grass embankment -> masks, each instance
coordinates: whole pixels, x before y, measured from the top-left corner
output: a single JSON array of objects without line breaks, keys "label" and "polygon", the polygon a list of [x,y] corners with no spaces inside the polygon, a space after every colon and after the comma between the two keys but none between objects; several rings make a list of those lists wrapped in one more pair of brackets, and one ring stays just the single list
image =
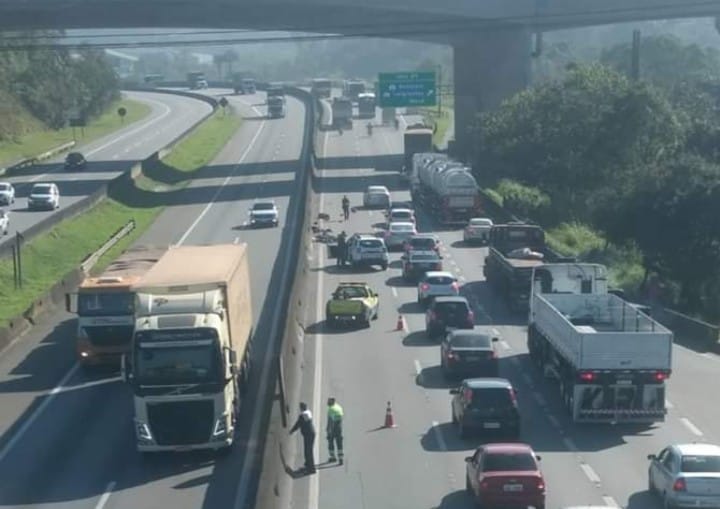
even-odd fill
[{"label": "grass embankment", "polygon": [[426,122],[438,126],[433,136],[433,143],[437,146],[443,146],[445,141],[446,134],[452,123],[454,118],[454,102],[452,97],[443,97],[440,110],[436,107],[430,108],[422,108],[420,112]]},{"label": "grass embankment", "polygon": [[[137,227],[102,258],[96,268],[103,268],[123,250],[137,239],[153,222],[164,207],[169,193],[176,192],[190,182],[190,173],[209,164],[235,133],[241,124],[241,116],[215,113],[189,137],[179,144],[150,174],[153,178],[144,175],[136,184],[127,182],[114,186],[109,193],[112,198],[107,198],[84,214],[63,222],[48,232],[35,238],[24,245],[22,255],[24,287],[20,290],[13,290],[13,266],[11,258],[0,260],[0,327],[5,325],[9,319],[25,311],[36,298],[48,290],[66,274],[73,270],[86,255],[96,250],[116,231],[133,218]],[[152,191],[162,185],[162,191]]]},{"label": "grass embankment", "polygon": [[[113,103],[104,114],[92,120],[84,129],[84,136],[81,128],[75,128],[75,132],[78,143],[87,143],[149,116],[152,108],[143,102],[122,99]],[[29,133],[23,136],[16,142],[0,143],[0,166],[13,163],[24,158],[30,158],[73,140],[73,129],[69,127],[58,130],[48,130],[38,126],[38,130]],[[127,112],[124,120],[120,118],[116,110],[123,106]]]}]

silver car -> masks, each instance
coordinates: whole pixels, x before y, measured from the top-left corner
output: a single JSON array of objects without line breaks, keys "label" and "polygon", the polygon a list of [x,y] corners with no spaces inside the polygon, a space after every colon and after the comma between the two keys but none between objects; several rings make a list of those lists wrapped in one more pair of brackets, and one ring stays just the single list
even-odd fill
[{"label": "silver car", "polygon": [[36,183],[31,189],[28,199],[28,210],[54,210],[60,207],[60,196],[58,186],[54,183]]},{"label": "silver car", "polygon": [[3,210],[0,210],[0,235],[7,235],[9,232],[9,213]]},{"label": "silver car", "polygon": [[385,244],[389,250],[402,248],[406,240],[417,234],[417,231],[414,223],[408,222],[393,222],[389,224],[387,229],[384,234]]},{"label": "silver car", "polygon": [[492,219],[484,218],[472,218],[464,229],[463,232],[463,242],[468,243],[477,242],[485,244],[488,243],[489,239],[490,231],[493,225]]},{"label": "silver car", "polygon": [[8,182],[0,182],[0,205],[9,205],[15,202],[15,190],[12,184]]},{"label": "silver car", "polygon": [[368,186],[363,197],[363,206],[370,208],[387,208],[390,203],[390,193],[387,187],[383,186]]},{"label": "silver car", "polygon": [[417,301],[423,305],[433,298],[439,296],[455,296],[459,295],[459,286],[458,281],[452,273],[445,271],[428,271],[420,281],[417,290]]},{"label": "silver car", "polygon": [[649,491],[656,494],[663,499],[665,508],[697,508],[720,507],[720,446],[706,443],[672,444],[656,454],[647,455],[650,461],[648,487]]},{"label": "silver car", "polygon": [[254,203],[249,212],[250,220],[250,227],[271,226],[277,226],[279,222],[279,215],[277,207],[273,201],[259,201]]}]

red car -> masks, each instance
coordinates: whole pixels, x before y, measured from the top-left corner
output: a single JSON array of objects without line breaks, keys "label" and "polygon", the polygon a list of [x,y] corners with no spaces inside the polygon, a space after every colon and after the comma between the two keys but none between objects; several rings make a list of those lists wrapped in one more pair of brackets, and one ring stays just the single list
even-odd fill
[{"label": "red car", "polygon": [[523,507],[532,506],[538,509],[544,509],[546,492],[544,479],[538,464],[539,458],[529,445],[520,443],[490,443],[479,447],[473,456],[466,458],[466,489],[478,505],[484,508],[497,507]]}]

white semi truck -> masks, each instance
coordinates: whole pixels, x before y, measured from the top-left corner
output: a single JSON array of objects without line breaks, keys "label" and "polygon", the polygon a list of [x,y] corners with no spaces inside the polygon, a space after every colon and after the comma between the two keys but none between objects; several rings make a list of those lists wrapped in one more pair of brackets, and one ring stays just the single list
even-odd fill
[{"label": "white semi truck", "polygon": [[584,423],[646,423],[663,421],[666,415],[665,400],[665,384],[671,373],[673,335],[669,330],[619,297],[608,293],[607,268],[601,265],[583,263],[542,264],[533,268],[528,335],[528,347],[531,360],[541,368],[546,376],[557,380],[564,405],[575,422]]},{"label": "white semi truck", "polygon": [[234,431],[243,393],[248,383],[252,329],[252,315],[247,248],[245,244],[172,247],[133,288],[136,295],[135,314],[136,322],[131,354],[123,361],[123,377],[131,385],[134,397],[134,421],[138,448],[141,452],[190,450],[195,449],[229,449],[233,443]]}]

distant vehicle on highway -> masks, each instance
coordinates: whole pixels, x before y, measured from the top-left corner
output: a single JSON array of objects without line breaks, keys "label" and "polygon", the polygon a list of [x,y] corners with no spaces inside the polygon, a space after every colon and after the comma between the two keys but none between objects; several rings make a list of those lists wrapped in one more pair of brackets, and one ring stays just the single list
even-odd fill
[{"label": "distant vehicle on highway", "polygon": [[[463,380],[459,387],[449,391],[452,396],[452,421],[457,427],[461,437],[467,437],[469,433],[503,435],[515,440],[520,437],[521,425],[515,389],[508,380],[501,378],[474,378]],[[536,507],[543,507],[535,504],[528,504]]]},{"label": "distant vehicle on highway", "polygon": [[269,118],[284,118],[286,115],[286,106],[285,99],[280,96],[270,96],[267,100],[267,109]]},{"label": "distant vehicle on highway", "polygon": [[493,225],[493,221],[488,218],[472,218],[464,229],[463,232],[463,241],[468,244],[475,243],[487,244],[489,242],[490,234]]},{"label": "distant vehicle on highway", "polygon": [[435,234],[425,233],[421,233],[408,239],[403,246],[404,251],[407,252],[418,250],[422,251],[429,250],[439,253],[440,247],[440,240]]},{"label": "distant vehicle on highway", "polygon": [[657,454],[647,455],[650,462],[648,477],[648,490],[662,498],[664,507],[720,507],[720,446],[706,443],[669,445]]},{"label": "distant vehicle on highway", "polygon": [[387,217],[387,227],[394,222],[407,222],[416,223],[415,215],[413,210],[409,209],[405,209],[395,208],[390,211]]},{"label": "distant vehicle on highway", "polygon": [[14,187],[11,183],[7,182],[0,182],[0,205],[9,205],[15,202],[15,191]]},{"label": "distant vehicle on highway", "polygon": [[253,204],[249,212],[250,218],[250,226],[254,227],[263,226],[278,226],[279,222],[279,213],[274,201],[258,201]]},{"label": "distant vehicle on highway", "polygon": [[87,161],[82,153],[78,152],[72,152],[66,155],[64,166],[65,170],[77,170],[84,169],[87,165]]},{"label": "distant vehicle on highway", "polygon": [[348,241],[347,245],[348,249],[349,261],[353,267],[358,267],[378,265],[382,270],[386,270],[389,262],[388,251],[386,246],[383,240],[370,235],[354,234]]},{"label": "distant vehicle on highway", "polygon": [[32,188],[28,197],[28,210],[53,210],[60,207],[60,195],[58,187],[55,183],[37,183]]},{"label": "distant vehicle on highway", "polygon": [[461,296],[436,297],[427,309],[425,320],[426,324],[426,334],[428,338],[444,337],[450,329],[474,329],[474,314],[467,299]]},{"label": "distant vehicle on highway", "polygon": [[330,79],[322,78],[316,78],[312,80],[311,93],[315,96],[319,98],[330,98],[332,90],[332,82]]},{"label": "distant vehicle on highway", "polygon": [[401,249],[406,241],[413,236],[417,235],[417,230],[414,223],[410,222],[391,222],[388,226],[385,232],[384,237],[385,242],[389,250],[397,249]]},{"label": "distant vehicle on highway", "polygon": [[3,210],[0,210],[0,234],[3,235],[7,235],[9,232],[9,213]]},{"label": "distant vehicle on highway", "polygon": [[440,271],[443,269],[442,262],[442,258],[436,251],[419,251],[415,250],[405,254],[401,257],[402,267],[402,277],[407,281],[415,281],[423,277],[426,272],[433,271]]},{"label": "distant vehicle on highway", "polygon": [[459,285],[457,279],[451,272],[443,271],[428,271],[419,281],[417,293],[417,301],[421,304],[426,304],[432,299],[436,297],[447,296],[459,296]]},{"label": "distant vehicle on highway", "polygon": [[372,186],[368,186],[363,196],[363,206],[368,208],[372,207],[377,208],[385,208],[389,206],[390,202],[390,192],[386,186],[370,185]]},{"label": "distant vehicle on highway", "polygon": [[473,456],[466,458],[466,489],[475,502],[485,508],[516,506],[521,507],[532,506],[536,509],[545,509],[546,488],[544,478],[538,464],[540,458],[529,445],[513,443],[493,443],[480,446]]},{"label": "distant vehicle on highway", "polygon": [[442,374],[447,378],[461,376],[484,377],[497,377],[499,372],[497,351],[494,344],[500,340],[497,336],[478,329],[471,330],[455,330],[447,334],[440,347]]}]

